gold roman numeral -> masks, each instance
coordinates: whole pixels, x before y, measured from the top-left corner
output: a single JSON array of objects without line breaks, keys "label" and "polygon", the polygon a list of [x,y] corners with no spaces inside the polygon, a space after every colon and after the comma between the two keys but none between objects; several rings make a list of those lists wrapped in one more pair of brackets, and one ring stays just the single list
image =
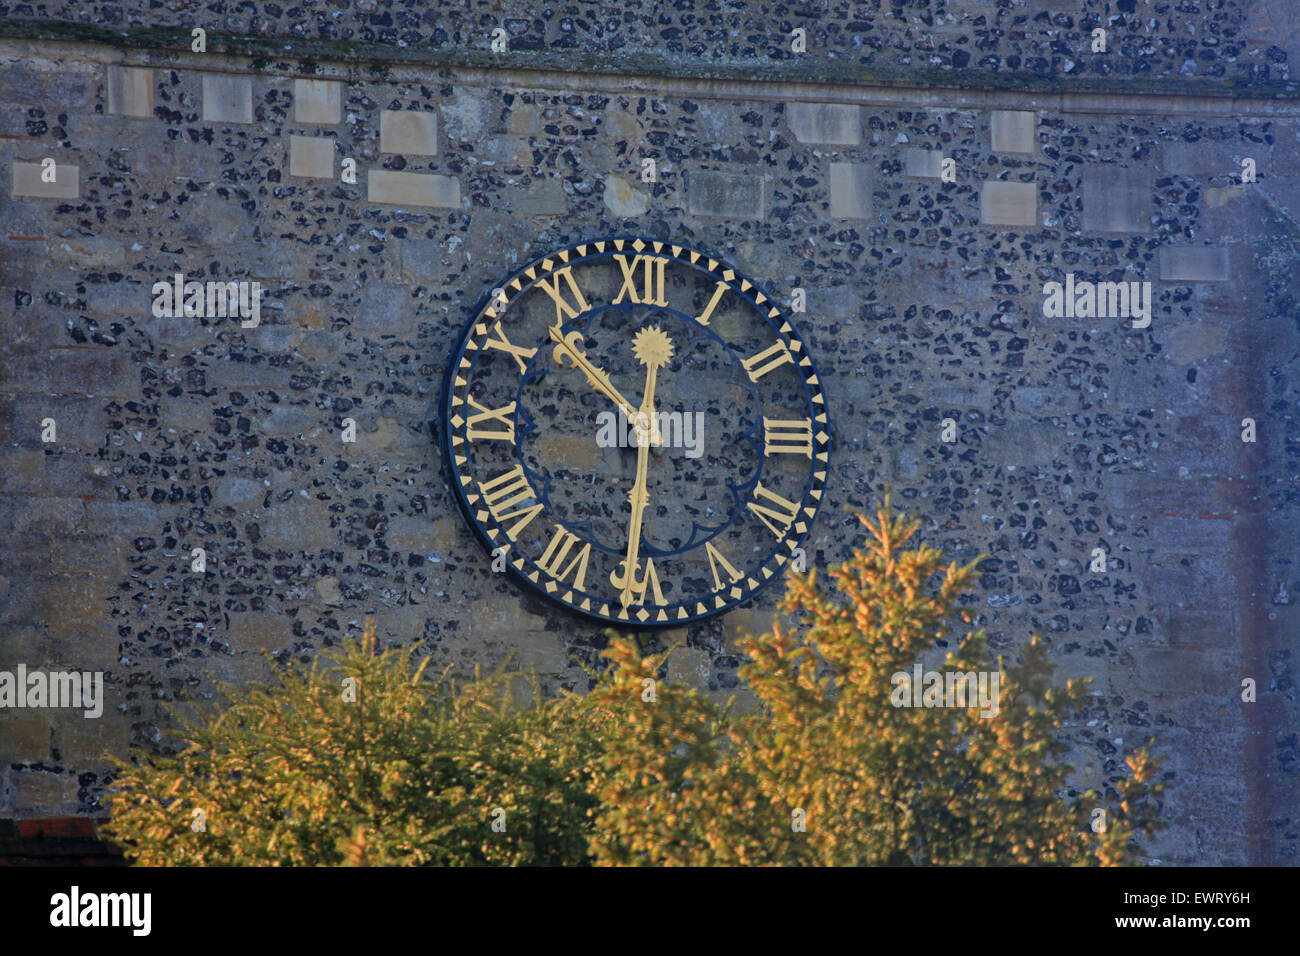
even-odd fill
[{"label": "gold roman numeral", "polygon": [[[468,414],[466,436],[470,442],[480,439],[500,439],[513,442],[515,436],[513,416],[517,405],[513,401],[500,408],[493,409],[481,404],[471,395],[467,395],[468,404],[478,410],[478,414]],[[478,427],[481,423],[491,421],[504,426],[504,430],[486,430]]]},{"label": "gold roman numeral", "polygon": [[639,583],[634,575],[632,580],[631,589],[635,604],[642,605],[646,604],[645,598],[647,589],[651,590],[654,598],[654,605],[663,605],[667,603],[662,592],[659,580],[652,559],[647,557],[645,563],[645,571]]},{"label": "gold roman numeral", "polygon": [[540,568],[557,581],[562,582],[577,570],[571,587],[580,590],[585,590],[585,579],[591,548],[591,543],[586,543],[563,570],[561,566],[573,547],[580,539],[560,525],[555,523],[556,531],[538,564]]},{"label": "gold roman numeral", "polygon": [[496,521],[504,527],[505,522],[518,519],[505,533],[512,542],[520,532],[544,508],[541,503],[511,509],[535,498],[534,493],[524,475],[522,465],[518,465],[486,483],[480,481],[479,489],[489,512]]},{"label": "gold roman numeral", "polygon": [[775,344],[741,363],[750,377],[751,381],[756,382],[763,376],[782,364],[793,362],[793,358],[782,341],[778,340]]},{"label": "gold roman numeral", "polygon": [[764,417],[765,457],[774,454],[802,454],[811,460],[813,452],[812,420],[808,418],[800,420],[775,420]]},{"label": "gold roman numeral", "polygon": [[714,311],[719,303],[722,296],[729,287],[725,282],[718,281],[713,294],[702,313],[696,317],[696,321],[707,326]]},{"label": "gold roman numeral", "polygon": [[708,556],[715,584],[715,590],[720,590],[725,586],[719,573],[719,564],[725,572],[728,578],[728,583],[734,583],[741,580],[743,575],[733,566],[726,559],[711,542],[705,542],[705,549]]},{"label": "gold roman numeral", "polygon": [[[748,503],[747,507],[780,539],[785,537],[794,521],[798,511],[798,505],[765,488],[758,482],[755,488],[755,500]],[[774,505],[775,509],[758,503],[758,499],[763,499]]]},{"label": "gold roman numeral", "polygon": [[[554,300],[556,308],[555,325],[561,325],[565,317],[573,318],[590,308],[572,275],[572,267],[567,267],[555,271],[551,282],[540,278],[536,284]],[[576,301],[576,305],[570,305],[560,287],[561,278],[565,281],[571,294]]]},{"label": "gold roman numeral", "polygon": [[487,338],[483,348],[493,348],[504,351],[513,356],[519,366],[521,372],[526,372],[527,368],[526,361],[531,359],[537,352],[536,348],[530,349],[513,345],[509,340],[501,327],[500,320],[496,320],[492,330],[498,338]]},{"label": "gold roman numeral", "polygon": [[[615,254],[614,259],[618,262],[623,276],[623,284],[617,297],[611,303],[620,304],[626,295],[632,303],[666,306],[664,274],[667,258],[642,255],[631,257]],[[635,273],[639,264],[642,268],[643,276],[643,287],[640,295],[638,295]]]}]

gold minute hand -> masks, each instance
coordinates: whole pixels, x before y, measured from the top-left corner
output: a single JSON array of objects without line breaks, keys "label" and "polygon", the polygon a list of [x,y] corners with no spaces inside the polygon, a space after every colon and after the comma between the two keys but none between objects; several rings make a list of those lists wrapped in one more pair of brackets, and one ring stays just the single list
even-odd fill
[{"label": "gold minute hand", "polygon": [[646,398],[636,419],[638,442],[637,470],[633,487],[629,493],[631,512],[628,528],[628,542],[626,555],[620,569],[610,573],[611,584],[621,589],[621,603],[626,608],[632,604],[637,590],[644,594],[645,574],[637,575],[640,568],[639,548],[644,511],[649,502],[647,480],[650,446],[648,430],[642,427],[646,424],[645,414],[653,422],[653,396],[656,379],[656,368],[652,366],[647,370],[646,389]]},{"label": "gold minute hand", "polygon": [[[582,335],[576,330],[565,335],[559,325],[553,325],[548,328],[550,338],[555,342],[554,359],[563,368],[563,360],[566,356],[576,368],[582,370],[590,384],[616,404],[620,406],[629,420],[636,421],[637,410],[615,387],[604,370],[590,361],[581,349]],[[661,443],[661,438],[652,416],[651,433],[651,444],[657,445]]]}]

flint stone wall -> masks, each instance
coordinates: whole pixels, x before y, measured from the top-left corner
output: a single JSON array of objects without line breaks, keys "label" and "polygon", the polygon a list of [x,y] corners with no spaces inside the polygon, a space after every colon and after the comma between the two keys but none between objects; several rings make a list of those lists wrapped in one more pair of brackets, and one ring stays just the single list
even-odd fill
[{"label": "flint stone wall", "polygon": [[[428,64],[191,51],[138,32],[110,45],[8,8],[0,48],[0,441],[0,664],[104,670],[109,690],[105,713],[0,711],[0,815],[101,814],[108,777],[102,751],[160,745],[167,703],[217,677],[241,682],[268,673],[263,653],[305,660],[376,618],[381,636],[467,670],[513,653],[552,687],[584,688],[604,634],[527,597],[497,574],[456,513],[430,430],[444,359],[473,302],[526,259],[606,233],[669,238],[729,259],[782,303],[804,288],[808,311],[792,316],[819,362],[835,427],[833,473],[808,554],[819,567],[844,559],[859,539],[853,512],[874,507],[886,489],[925,517],[924,537],[961,562],[988,553],[971,606],[997,652],[1013,656],[1033,631],[1046,635],[1062,675],[1094,678],[1095,703],[1071,734],[1078,790],[1117,779],[1124,752],[1154,734],[1170,780],[1165,830],[1151,851],[1164,864],[1296,861],[1295,539],[1300,110],[1288,93],[1280,4],[1236,8],[1193,37],[1168,9],[1140,43],[1107,61],[1056,51],[1098,14],[1023,17],[1018,4],[968,3],[933,30],[872,13],[869,30],[839,13],[816,25],[803,78],[729,79],[723,67],[765,57],[798,20],[785,11],[761,30],[720,33],[721,7],[637,41],[686,65],[673,77],[562,69],[580,51],[624,51],[634,18],[449,13],[456,29],[383,5],[327,21],[305,7],[288,39],[465,43],[503,23],[513,51],[558,59]],[[663,639],[684,641],[671,670],[722,695],[736,688],[737,637],[771,621],[776,592],[755,605]],[[1079,280],[1152,282],[1153,321],[1044,318],[1042,285],[1072,271]],[[179,272],[189,278],[260,281],[262,320],[154,317],[150,286]],[[1016,74],[986,90],[843,81],[837,70],[855,58],[869,66],[919,69],[923,61]],[[1041,95],[1021,78],[1075,73],[1147,73],[1185,86]],[[124,29],[148,19],[132,5],[53,5],[45,16]],[[269,5],[251,21],[242,5],[210,29],[275,36],[289,14]],[[1263,92],[1218,98],[1197,77],[1217,72]],[[185,34],[207,14],[172,4],[167,28]],[[193,547],[207,549],[207,574],[189,572]],[[344,417],[359,423],[355,445],[339,441]],[[1257,681],[1259,703],[1241,702],[1242,679]],[[1257,163],[1258,182],[1240,183],[1245,157]],[[1108,553],[1105,573],[1088,570],[1096,547]],[[642,158],[656,160],[657,182],[642,181]],[[43,419],[57,421],[57,442],[41,441]],[[41,182],[42,159],[55,160],[56,182]],[[1257,442],[1240,440],[1245,417],[1256,421]],[[940,159],[954,159],[955,182],[940,179]],[[356,184],[341,181],[345,159],[356,161]]]}]

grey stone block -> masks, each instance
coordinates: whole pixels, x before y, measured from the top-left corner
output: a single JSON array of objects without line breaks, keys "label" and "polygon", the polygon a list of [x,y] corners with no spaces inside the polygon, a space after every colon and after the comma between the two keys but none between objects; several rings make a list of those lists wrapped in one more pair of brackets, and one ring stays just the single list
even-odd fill
[{"label": "grey stone block", "polygon": [[905,175],[909,176],[929,178],[938,178],[941,174],[941,166],[943,158],[943,151],[911,147],[902,151]]},{"label": "grey stone block", "polygon": [[1180,282],[1225,281],[1230,277],[1230,265],[1229,248],[1225,246],[1171,246],[1160,249],[1160,280]]},{"label": "grey stone block", "polygon": [[[1187,647],[1143,648],[1135,653],[1137,679],[1148,688],[1159,689],[1168,694],[1227,696],[1240,689],[1241,666],[1239,657],[1235,663],[1222,651],[1211,649],[1195,649]],[[1194,707],[1197,702],[1192,699],[1186,699],[1181,702],[1186,706]]]},{"label": "grey stone block", "polygon": [[993,398],[993,383],[986,381],[972,381],[963,385],[943,384],[928,384],[920,390],[925,404],[932,404],[940,407],[987,408],[991,405]]},{"label": "grey stone block", "polygon": [[295,122],[302,124],[313,124],[330,125],[339,124],[341,117],[341,94],[342,84],[336,81],[296,79],[294,83],[294,96]]},{"label": "grey stone block", "polygon": [[764,181],[760,176],[708,171],[691,171],[687,177],[689,211],[693,215],[747,219],[761,219],[765,216]]},{"label": "grey stone block", "polygon": [[153,71],[148,68],[123,67],[109,65],[107,69],[106,84],[109,114],[113,114],[144,118],[153,116],[154,98]]},{"label": "grey stone block", "polygon": [[1077,393],[1064,387],[1022,387],[1015,390],[1014,397],[1018,408],[1028,414],[1043,415],[1055,415],[1071,413],[1078,410],[1079,398]]},{"label": "grey stone block", "polygon": [[285,502],[273,502],[269,508],[259,514],[258,521],[262,539],[267,545],[293,551],[302,550],[313,550],[337,545],[339,531],[330,527],[330,513],[327,503],[321,501],[296,498]]},{"label": "grey stone block", "polygon": [[437,114],[433,112],[382,110],[380,120],[380,148],[383,153],[414,155],[437,155]]},{"label": "grey stone block", "polygon": [[56,163],[51,166],[38,163],[14,162],[12,168],[12,195],[37,198],[76,199],[79,194],[79,166]]},{"label": "grey stone block", "polygon": [[[806,306],[809,314],[833,318],[852,319],[857,317],[862,305],[862,290],[849,285],[819,286],[806,288]],[[791,314],[791,319],[798,325],[807,320],[807,315]]]},{"label": "grey stone block", "polygon": [[267,488],[262,482],[253,479],[238,477],[225,477],[214,483],[212,491],[213,496],[212,501],[214,507],[232,507],[239,511],[245,511],[260,507],[264,501]]},{"label": "grey stone block", "polygon": [[[1067,440],[1064,428],[1018,416],[1009,420],[1006,425],[996,428],[991,427],[979,453],[980,460],[994,465],[1013,465],[1020,467],[1050,463]],[[967,424],[958,422],[959,442]],[[939,429],[935,427],[933,433],[938,444]]]},{"label": "grey stone block", "polygon": [[77,397],[66,395],[53,395],[29,398],[25,403],[29,413],[22,425],[27,425],[36,441],[35,447],[45,447],[40,441],[41,423],[46,417],[55,419],[57,446],[87,449],[105,448],[111,430],[105,406],[109,400],[103,396],[114,388],[107,383],[103,383],[104,390],[94,393],[92,397]]},{"label": "grey stone block", "polygon": [[368,197],[371,202],[390,205],[459,208],[461,204],[459,181],[452,177],[436,174],[422,174],[398,172],[383,170],[370,170],[368,177]]},{"label": "grey stone block", "polygon": [[854,105],[807,103],[795,102],[787,106],[786,117],[791,130],[800,142],[831,145],[859,145],[862,140],[861,108]]},{"label": "grey stone block", "polygon": [[13,530],[18,533],[36,533],[50,535],[62,535],[86,532],[85,502],[78,498],[54,497],[33,497],[25,499],[15,510],[13,520]]},{"label": "grey stone block", "polygon": [[1169,646],[1177,646],[1231,648],[1241,639],[1240,614],[1230,599],[1227,605],[1216,602],[1203,604],[1196,607],[1184,607],[1172,604],[1163,609],[1162,622],[1167,633]]},{"label": "grey stone block", "polygon": [[856,219],[868,219],[871,214],[872,175],[870,167],[864,164],[830,163],[829,182],[831,201],[831,218]]},{"label": "grey stone block", "polygon": [[512,209],[518,215],[530,217],[541,217],[562,215],[567,211],[568,205],[567,197],[559,180],[548,179],[536,184],[527,192],[515,193],[512,199]]},{"label": "grey stone block", "polygon": [[202,79],[203,101],[203,120],[207,122],[230,123],[253,123],[251,78],[221,74],[205,74]]},{"label": "grey stone block", "polygon": [[414,324],[414,309],[409,290],[404,285],[388,282],[369,282],[363,291],[357,313],[357,323],[362,329],[384,333],[396,333],[413,330]]},{"label": "grey stone block", "polygon": [[184,239],[195,244],[219,246],[229,249],[230,243],[252,240],[254,228],[249,213],[235,201],[215,194],[199,194],[199,198],[193,200],[184,211],[178,232]]},{"label": "grey stone block", "polygon": [[982,184],[980,197],[981,223],[987,225],[1013,225],[1034,226],[1038,225],[1037,206],[1037,187],[1035,183],[1027,183],[1000,181],[987,181]]},{"label": "grey stone block", "polygon": [[424,517],[399,517],[389,518],[385,539],[389,547],[400,551],[413,552],[423,552],[432,549],[433,536],[430,521]]},{"label": "grey stone block", "polygon": [[1226,141],[1201,139],[1195,142],[1178,142],[1166,144],[1163,149],[1163,170],[1168,174],[1184,176],[1195,179],[1208,179],[1214,177],[1239,176],[1242,169],[1240,159],[1247,155],[1260,159],[1259,150],[1268,149],[1264,144],[1247,144],[1235,139]]},{"label": "grey stone block", "polygon": [[[1196,516],[1160,515],[1152,530],[1152,541],[1161,551],[1192,555],[1209,554],[1220,555],[1232,550],[1232,523],[1229,510],[1226,506],[1222,512],[1205,513],[1206,517]],[[1165,591],[1165,596],[1175,600],[1188,600],[1193,603],[1209,601],[1208,593],[1223,584],[1224,568],[1217,560],[1203,563],[1200,571],[1186,570],[1188,588],[1177,592]],[[1196,576],[1204,579],[1194,587]]]},{"label": "grey stone block", "polygon": [[64,394],[108,392],[119,379],[130,374],[128,363],[111,350],[51,349],[39,347],[31,351],[15,349],[0,354],[0,382],[24,391],[45,391]]},{"label": "grey stone block", "polygon": [[125,251],[123,242],[109,237],[93,237],[74,235],[51,240],[46,243],[46,250],[52,260],[67,260],[82,266],[122,266],[125,261]]},{"label": "grey stone block", "polygon": [[1085,169],[1083,179],[1083,230],[1089,232],[1120,233],[1151,233],[1150,221],[1153,205],[1154,175],[1149,168],[1129,168],[1110,166],[1092,166]]},{"label": "grey stone block", "polygon": [[1169,359],[1176,364],[1190,364],[1199,362],[1222,353],[1227,346],[1227,326],[1219,322],[1191,321],[1184,324],[1169,327],[1156,336],[1163,341]]},{"label": "grey stone block", "polygon": [[442,246],[438,241],[429,239],[408,239],[399,240],[400,271],[404,281],[418,284],[432,282],[443,268],[440,260],[442,253]]},{"label": "grey stone block", "polygon": [[160,516],[158,506],[146,501],[118,501],[92,500],[86,502],[86,514],[87,526],[93,531],[118,534],[129,534],[135,532],[148,532],[159,528],[166,519]]},{"label": "grey stone block", "polygon": [[[152,314],[153,295],[150,287],[143,284],[123,281],[116,283],[104,283],[91,287],[87,292],[86,312],[99,317],[126,321]],[[160,276],[158,281],[165,281]]]},{"label": "grey stone block", "polygon": [[259,424],[259,430],[265,435],[273,437],[294,437],[310,431],[317,423],[315,418],[306,408],[284,405],[278,405]]},{"label": "grey stone block", "polygon": [[1037,147],[1036,131],[1037,127],[1037,113],[1028,111],[994,110],[991,119],[991,145],[994,152],[1033,153]]},{"label": "grey stone block", "polygon": [[318,137],[290,136],[290,175],[296,177],[328,179],[333,178],[334,164],[334,142],[332,138]]}]

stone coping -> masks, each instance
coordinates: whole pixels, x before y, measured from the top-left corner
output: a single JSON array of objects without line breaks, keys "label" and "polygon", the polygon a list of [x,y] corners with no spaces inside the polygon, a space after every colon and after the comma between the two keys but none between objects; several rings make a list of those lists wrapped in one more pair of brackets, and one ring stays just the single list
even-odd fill
[{"label": "stone coping", "polygon": [[50,19],[0,19],[0,37],[40,41],[39,49],[48,55],[51,43],[100,44],[126,51],[148,51],[149,58],[126,55],[120,61],[129,65],[197,65],[198,60],[211,64],[218,55],[250,58],[250,69],[263,73],[359,80],[358,68],[370,74],[363,79],[406,79],[396,71],[404,66],[416,68],[426,79],[428,69],[484,70],[499,84],[502,72],[570,75],[587,90],[626,89],[628,78],[644,77],[665,93],[677,86],[697,92],[708,81],[724,85],[723,95],[734,96],[737,90],[780,85],[783,98],[791,98],[790,88],[816,91],[815,100],[835,88],[870,88],[877,91],[921,90],[950,100],[948,106],[982,105],[954,94],[1009,94],[1020,107],[1086,112],[1088,101],[1099,100],[1096,111],[1123,112],[1125,103],[1160,102],[1142,112],[1169,112],[1165,101],[1184,103],[1178,112],[1217,113],[1266,112],[1266,105],[1284,105],[1290,113],[1300,107],[1300,80],[1251,82],[1174,77],[1040,75],[1026,72],[920,67],[903,71],[825,59],[792,62],[749,58],[732,62],[680,59],[641,50],[628,53],[518,50],[497,54],[485,49],[456,46],[429,47],[281,36],[242,35],[210,31],[206,33],[207,53],[191,54],[189,29],[177,27],[120,30]]}]

